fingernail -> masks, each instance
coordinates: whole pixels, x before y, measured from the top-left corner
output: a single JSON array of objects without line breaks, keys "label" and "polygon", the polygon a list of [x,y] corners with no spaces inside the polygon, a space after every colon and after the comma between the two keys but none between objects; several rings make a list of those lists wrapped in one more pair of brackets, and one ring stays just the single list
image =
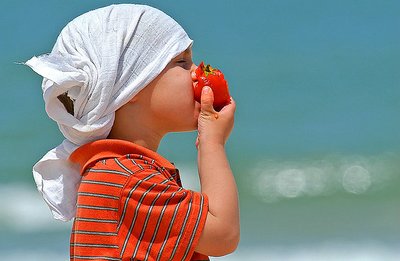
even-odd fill
[{"label": "fingernail", "polygon": [[204,87],[203,87],[202,91],[205,95],[206,94],[210,92],[210,87],[206,86]]}]

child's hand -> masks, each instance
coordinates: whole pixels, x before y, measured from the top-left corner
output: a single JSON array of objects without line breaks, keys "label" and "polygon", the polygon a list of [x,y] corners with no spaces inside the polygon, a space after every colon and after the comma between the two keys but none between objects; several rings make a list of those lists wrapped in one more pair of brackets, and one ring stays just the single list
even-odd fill
[{"label": "child's hand", "polygon": [[213,93],[210,87],[206,86],[202,89],[201,100],[201,109],[200,114],[198,120],[198,135],[196,143],[197,148],[201,144],[206,144],[225,145],[226,142],[232,130],[234,123],[234,116],[236,105],[232,97],[230,104],[226,105],[220,112],[216,112],[213,107],[213,103],[214,99]]}]

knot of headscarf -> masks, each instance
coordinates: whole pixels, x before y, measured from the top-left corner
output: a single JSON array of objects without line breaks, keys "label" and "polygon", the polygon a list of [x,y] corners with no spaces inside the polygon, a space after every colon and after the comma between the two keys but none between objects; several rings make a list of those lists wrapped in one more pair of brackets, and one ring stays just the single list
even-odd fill
[{"label": "knot of headscarf", "polygon": [[[51,53],[32,58],[25,63],[44,78],[42,86],[46,112],[58,125],[66,140],[57,147],[47,153],[33,168],[33,174],[39,190],[52,211],[55,218],[66,221],[74,217],[77,191],[81,176],[77,167],[68,160],[70,154],[79,146],[91,141],[106,138],[112,127],[116,110],[126,103],[158,76],[171,60],[190,46],[192,41],[181,26],[173,19],[159,10],[148,6],[128,4],[120,4],[105,7],[88,12],[72,20],[61,32]],[[59,95],[65,95],[73,101],[73,114],[69,113],[59,99]]]}]

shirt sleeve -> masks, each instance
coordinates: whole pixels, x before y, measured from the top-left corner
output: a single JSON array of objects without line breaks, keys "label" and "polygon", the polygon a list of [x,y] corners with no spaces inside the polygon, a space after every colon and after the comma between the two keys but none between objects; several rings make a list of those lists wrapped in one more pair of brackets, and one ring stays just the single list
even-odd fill
[{"label": "shirt sleeve", "polygon": [[118,225],[121,250],[123,256],[130,256],[136,258],[136,260],[147,260],[150,256],[156,260],[209,260],[206,256],[200,255],[194,252],[196,246],[206,221],[208,210],[208,199],[205,194],[184,189],[178,184],[170,173],[165,174],[154,169],[144,169],[132,175],[124,187],[122,191],[119,213],[120,216]]}]

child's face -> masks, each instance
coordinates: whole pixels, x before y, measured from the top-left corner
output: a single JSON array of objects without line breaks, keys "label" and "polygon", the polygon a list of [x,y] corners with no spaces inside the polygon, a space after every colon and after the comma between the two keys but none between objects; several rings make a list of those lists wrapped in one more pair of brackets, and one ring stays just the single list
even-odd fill
[{"label": "child's face", "polygon": [[152,125],[158,128],[163,132],[171,132],[195,130],[197,127],[197,121],[200,109],[200,104],[194,101],[193,84],[192,72],[198,67],[192,62],[192,53],[191,48],[189,48],[172,60],[160,74],[157,78],[156,78],[147,86],[139,94],[141,102],[146,102],[145,106],[151,109],[146,112],[149,114],[147,119],[152,121]]}]

